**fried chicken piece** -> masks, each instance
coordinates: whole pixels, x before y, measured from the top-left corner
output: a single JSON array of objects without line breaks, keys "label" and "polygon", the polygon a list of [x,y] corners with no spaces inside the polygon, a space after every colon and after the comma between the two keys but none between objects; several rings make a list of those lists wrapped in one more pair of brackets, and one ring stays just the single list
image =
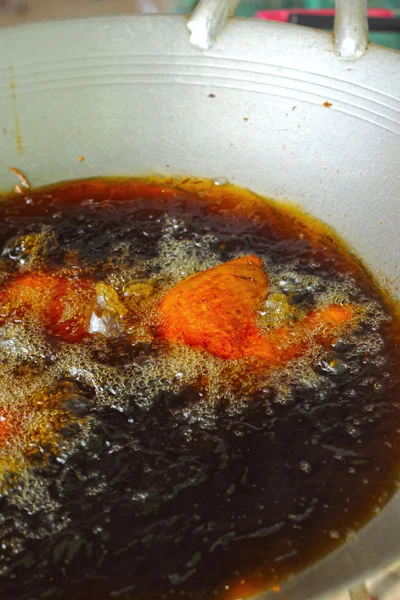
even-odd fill
[{"label": "fried chicken piece", "polygon": [[303,354],[312,345],[318,344],[326,346],[343,333],[355,315],[355,308],[351,305],[332,305],[312,312],[301,321],[291,326],[279,327],[265,334],[257,324],[257,310],[268,295],[268,278],[263,268],[261,259],[252,254],[217,266],[187,278],[169,291],[159,305],[161,321],[158,334],[170,342],[180,345],[187,345],[204,350],[220,358],[233,359],[255,357],[272,367],[279,366]]},{"label": "fried chicken piece", "polygon": [[53,274],[26,273],[17,276],[8,282],[0,292],[0,325],[7,320],[14,321],[28,320],[35,321],[49,334],[71,343],[80,341],[90,334],[101,334],[107,337],[115,337],[121,334],[122,320],[128,315],[129,311],[122,303],[113,287],[103,282],[95,282],[88,279],[84,280],[79,280]]},{"label": "fried chicken piece", "polygon": [[27,273],[17,276],[7,284],[0,292],[0,322],[7,320],[19,321],[26,319],[36,320],[48,333],[69,342],[76,342],[82,340],[88,332],[90,320],[96,301],[96,293],[94,285],[90,282],[72,279],[56,275]]},{"label": "fried chicken piece", "polygon": [[343,305],[332,304],[312,312],[302,320],[290,326],[283,326],[272,330],[267,334],[263,334],[259,331],[254,335],[245,340],[243,347],[243,356],[254,356],[264,360],[272,367],[278,367],[296,358],[300,357],[317,345],[327,348],[349,328],[356,315],[356,310],[354,306],[349,304]]},{"label": "fried chicken piece", "polygon": [[162,321],[160,329],[161,336],[174,343],[185,344],[203,349],[221,358],[241,358],[243,354],[243,343],[258,332],[255,322],[255,314],[257,308],[267,296],[268,288],[268,278],[262,268],[262,260],[252,254],[212,268],[187,278],[170,290],[159,305]]}]

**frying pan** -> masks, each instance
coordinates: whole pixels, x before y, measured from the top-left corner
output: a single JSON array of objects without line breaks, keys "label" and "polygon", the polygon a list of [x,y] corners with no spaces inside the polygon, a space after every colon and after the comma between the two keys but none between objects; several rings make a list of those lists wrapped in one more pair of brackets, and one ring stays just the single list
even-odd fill
[{"label": "frying pan", "polygon": [[[101,175],[183,174],[228,180],[276,199],[289,199],[332,226],[352,247],[391,295],[399,299],[397,266],[400,255],[400,53],[367,44],[366,0],[338,0],[334,35],[289,24],[228,19],[237,2],[230,0],[204,0],[188,21],[182,16],[137,16],[44,23],[0,30],[0,190],[8,191],[17,183],[10,167],[19,168],[35,186],[61,180]],[[355,583],[400,556],[400,492],[352,540],[283,585],[280,597],[289,600],[322,598],[341,587]],[[259,597],[266,600],[277,596],[267,591]]]}]

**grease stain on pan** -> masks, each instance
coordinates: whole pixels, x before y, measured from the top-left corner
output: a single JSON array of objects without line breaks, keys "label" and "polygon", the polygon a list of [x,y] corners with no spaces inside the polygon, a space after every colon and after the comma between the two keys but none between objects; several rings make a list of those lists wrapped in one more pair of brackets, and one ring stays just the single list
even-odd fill
[{"label": "grease stain on pan", "polygon": [[18,152],[21,156],[23,154],[24,150],[22,142],[20,123],[17,107],[16,93],[15,72],[13,66],[9,66],[10,78],[10,86],[12,102],[12,108],[14,117],[15,125],[15,139]]}]

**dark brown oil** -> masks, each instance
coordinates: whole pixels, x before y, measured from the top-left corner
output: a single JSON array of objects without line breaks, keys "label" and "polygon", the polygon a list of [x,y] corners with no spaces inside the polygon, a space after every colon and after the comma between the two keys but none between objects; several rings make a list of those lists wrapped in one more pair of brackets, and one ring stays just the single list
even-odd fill
[{"label": "dark brown oil", "polygon": [[[371,279],[328,229],[286,207],[281,208],[235,188],[204,182],[139,182],[123,180],[94,180],[67,184],[4,198],[0,206],[1,278],[5,282],[10,274],[28,269],[58,271],[110,282],[118,289],[133,277],[170,286],[192,273],[249,253],[263,257],[275,291],[287,296],[289,303],[312,308],[325,295],[366,306],[369,317],[355,331],[309,362],[297,361],[246,392],[246,370],[238,371],[242,385],[234,398],[232,380],[224,382],[224,366],[194,351],[168,359],[168,350],[150,342],[133,344],[126,338],[105,340],[97,336],[66,349],[66,345],[20,331],[21,341],[33,339],[27,356],[16,343],[11,367],[0,334],[0,349],[4,372],[2,387],[22,386],[28,374],[36,374],[60,387],[59,401],[71,415],[71,425],[53,431],[60,443],[46,454],[41,447],[15,469],[16,476],[0,489],[0,595],[3,600],[171,599],[232,600],[272,587],[342,543],[380,508],[396,489],[400,439],[399,324],[387,308]],[[39,233],[46,241],[32,258],[21,240]],[[202,386],[198,372],[210,374]]]}]

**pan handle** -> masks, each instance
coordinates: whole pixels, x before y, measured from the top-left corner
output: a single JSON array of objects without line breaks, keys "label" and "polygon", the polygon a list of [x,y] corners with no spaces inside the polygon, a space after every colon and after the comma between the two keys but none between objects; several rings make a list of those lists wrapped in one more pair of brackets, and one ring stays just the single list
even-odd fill
[{"label": "pan handle", "polygon": [[365,53],[368,43],[368,33],[367,0],[336,0],[336,7],[334,27],[334,37],[335,49],[341,57],[348,60],[357,59]]},{"label": "pan handle", "polygon": [[240,0],[200,0],[188,21],[187,26],[191,34],[190,41],[193,45],[203,49],[209,49],[212,45],[220,32],[225,26],[229,18],[233,16]]},{"label": "pan handle", "polygon": [[[367,0],[336,0],[336,13],[334,27],[334,36],[335,50],[343,59],[352,60],[361,57],[366,50],[368,42]],[[240,0],[200,0],[188,21],[187,25],[191,34],[190,40],[193,45],[202,49],[209,49],[230,18],[234,13]]]}]

